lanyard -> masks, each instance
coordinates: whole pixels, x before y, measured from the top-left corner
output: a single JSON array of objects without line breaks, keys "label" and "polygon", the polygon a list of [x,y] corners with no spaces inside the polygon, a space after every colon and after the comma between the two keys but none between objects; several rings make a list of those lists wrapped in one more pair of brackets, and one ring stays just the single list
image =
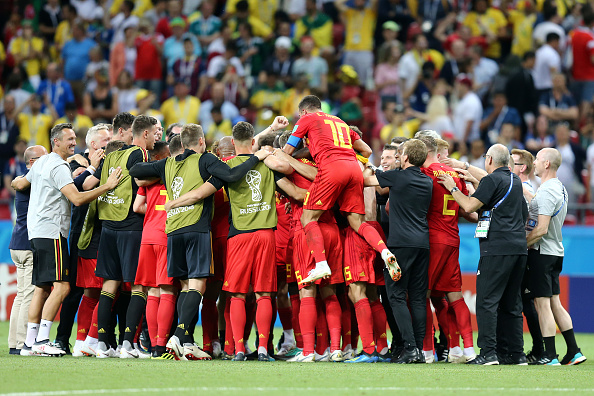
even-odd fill
[{"label": "lanyard", "polygon": [[191,78],[193,73],[195,64],[197,57],[196,55],[192,55],[186,62],[185,57],[181,59],[180,65],[179,68],[180,77],[185,78],[189,77]]},{"label": "lanyard", "polygon": [[504,106],[504,107],[500,113],[493,127],[494,130],[499,131],[500,131],[501,127],[509,109],[508,106]]},{"label": "lanyard", "polygon": [[175,113],[178,118],[178,122],[183,123],[187,123],[189,119],[189,115],[191,106],[187,97],[184,99],[185,103],[184,108],[184,117],[181,116],[181,111],[179,103],[179,100],[176,96],[174,104],[175,108],[175,110],[174,108]]},{"label": "lanyard", "polygon": [[511,173],[510,176],[510,186],[504,197],[498,202],[494,205],[493,209],[492,209],[493,211],[499,207],[502,202],[506,199],[511,191],[513,184],[513,173]]},{"label": "lanyard", "polygon": [[560,207],[551,217],[552,218],[558,215],[562,209],[565,204],[566,200],[566,197],[565,190],[563,190],[563,195],[564,199],[561,206]]},{"label": "lanyard", "polygon": [[[52,89],[53,85],[51,82],[48,83],[46,92],[47,94],[54,106],[54,108],[56,108],[61,96],[63,92],[63,88],[61,82],[61,80],[59,80],[55,83],[55,90]],[[53,90],[54,94],[51,94]]]}]

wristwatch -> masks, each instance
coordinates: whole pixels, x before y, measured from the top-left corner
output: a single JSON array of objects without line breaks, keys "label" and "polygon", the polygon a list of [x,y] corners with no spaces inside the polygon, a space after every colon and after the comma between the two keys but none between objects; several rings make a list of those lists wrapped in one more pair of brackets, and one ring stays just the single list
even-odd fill
[{"label": "wristwatch", "polygon": [[450,191],[451,195],[452,194],[457,191],[460,191],[458,187],[453,187]]},{"label": "wristwatch", "polygon": [[470,165],[469,162],[465,162],[464,164],[465,168],[465,170],[468,170]]}]

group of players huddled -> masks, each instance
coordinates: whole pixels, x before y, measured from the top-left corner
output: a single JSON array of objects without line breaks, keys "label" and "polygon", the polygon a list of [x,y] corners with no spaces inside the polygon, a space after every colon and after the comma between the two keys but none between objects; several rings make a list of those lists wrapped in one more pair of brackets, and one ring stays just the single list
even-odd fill
[{"label": "group of players huddled", "polygon": [[[385,282],[397,282],[402,274],[394,254],[386,247],[388,190],[376,186],[381,175],[368,161],[372,149],[361,140],[361,132],[334,116],[322,113],[319,98],[307,95],[299,105],[300,119],[291,131],[284,131],[289,121],[280,115],[269,128],[256,135],[252,125],[241,121],[233,127],[232,137],[223,137],[207,153],[203,130],[198,124],[183,125],[180,134],[161,139],[163,130],[153,117],[119,114],[114,121],[111,143],[107,124],[95,125],[87,134],[87,152],[70,162],[79,192],[110,183],[110,173],[118,173],[117,186],[87,205],[74,207],[71,230],[78,238],[77,286],[85,288],[78,312],[78,330],[72,356],[201,360],[213,359],[309,362],[319,361],[423,363],[441,359],[460,364],[476,358],[469,312],[461,293],[458,224],[459,206],[439,182],[439,175],[451,174],[462,192],[469,194],[462,176],[440,161],[448,156],[448,144],[430,131],[407,141],[385,146],[380,170],[387,171],[401,167],[401,162],[418,167],[427,175],[432,196],[427,218],[431,250],[426,293],[426,325],[422,356],[402,353],[404,346],[386,293]],[[61,355],[65,352],[52,343],[37,345],[38,327],[30,326],[21,355]],[[446,345],[435,348],[432,302]],[[284,334],[274,349],[272,332],[278,311]],[[201,304],[202,346],[197,346],[194,335]],[[252,353],[247,342],[254,323],[257,330],[256,350]],[[62,262],[56,268],[56,279],[37,279],[52,282],[69,274]],[[151,342],[140,337],[144,322]],[[393,335],[391,349],[387,337],[388,322]],[[72,129],[67,123],[53,128]],[[119,323],[119,341],[114,335]],[[477,214],[459,213],[467,218]],[[357,353],[359,336],[362,351]]]}]

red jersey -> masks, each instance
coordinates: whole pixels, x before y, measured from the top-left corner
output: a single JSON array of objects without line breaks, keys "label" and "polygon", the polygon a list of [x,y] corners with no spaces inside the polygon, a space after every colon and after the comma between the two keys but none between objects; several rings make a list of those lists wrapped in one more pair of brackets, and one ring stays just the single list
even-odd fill
[{"label": "red jersey", "polygon": [[301,138],[308,137],[308,146],[311,154],[318,167],[323,166],[330,162],[340,160],[349,160],[356,161],[355,153],[352,147],[352,142],[361,138],[358,134],[351,130],[347,124],[339,118],[322,112],[306,114],[298,120],[293,130],[292,135]]},{"label": "red jersey", "polygon": [[[290,198],[295,232],[302,229],[301,217],[303,213],[303,203]],[[286,177],[293,182],[296,186],[306,190],[309,188],[312,182],[297,172],[296,171]],[[333,215],[330,211],[325,211],[318,221],[322,223],[328,223],[335,224],[336,221]],[[298,160],[305,164],[315,167],[317,164],[307,159],[303,158]]]},{"label": "red jersey", "polygon": [[465,183],[452,168],[446,165],[438,163],[434,163],[428,167],[420,169],[433,180],[433,191],[430,206],[427,215],[429,229],[430,243],[436,243],[459,247],[460,240],[459,236],[458,221],[459,206],[450,193],[443,185],[437,182],[440,174],[448,173],[456,180],[456,185],[465,195],[469,195]]},{"label": "red jersey", "polygon": [[211,223],[212,238],[227,237],[229,233],[229,216],[230,206],[229,199],[223,187],[221,189],[215,192],[214,197],[214,214]]},{"label": "red jersey", "polygon": [[168,199],[167,193],[165,185],[158,183],[145,187],[139,187],[137,195],[146,196],[146,201],[147,207],[143,223],[142,244],[149,244],[167,246],[167,236],[165,232],[166,216],[166,212],[164,206]]},{"label": "red jersey", "polygon": [[153,37],[158,44],[163,45],[165,40],[163,36],[159,34],[155,34],[154,36],[142,35],[136,38],[135,43],[137,50],[137,57],[135,65],[135,80],[147,80],[160,79],[162,76],[162,67],[160,54],[156,46],[153,42]]},{"label": "red jersey", "polygon": [[275,231],[276,248],[286,248],[288,244],[289,239],[290,225],[289,223],[290,215],[286,213],[285,204],[290,200],[280,195],[277,191],[276,196],[276,206],[278,221],[277,227]]},{"label": "red jersey", "polygon": [[585,80],[590,81],[594,80],[594,65],[591,60],[591,57],[594,53],[594,33],[589,29],[583,26],[575,29],[571,35],[571,43],[573,54],[573,63],[572,72],[574,80]]}]

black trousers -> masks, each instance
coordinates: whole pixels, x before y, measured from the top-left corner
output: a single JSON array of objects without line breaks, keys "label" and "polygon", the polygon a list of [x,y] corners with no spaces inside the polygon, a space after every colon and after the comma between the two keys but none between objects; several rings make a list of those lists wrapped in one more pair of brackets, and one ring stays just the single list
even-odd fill
[{"label": "black trousers", "polygon": [[480,258],[477,275],[476,288],[477,292],[476,301],[476,314],[478,329],[478,338],[477,343],[483,356],[491,356],[496,353],[498,339],[505,344],[507,353],[513,355],[521,355],[523,351],[523,327],[521,286],[527,259],[527,255],[510,255],[506,256],[489,256]]},{"label": "black trousers", "polygon": [[70,272],[69,276],[70,292],[64,300],[62,304],[60,315],[60,322],[57,331],[56,340],[61,341],[68,345],[74,322],[83,293],[84,289],[76,286],[77,272],[78,249],[77,245],[80,237],[80,233],[71,232],[69,240]]},{"label": "black trousers", "polygon": [[[397,283],[392,280],[386,268],[384,274],[387,296],[397,325],[400,331],[405,348],[409,349],[417,347],[422,349],[426,323],[426,298],[428,283],[429,249],[411,248],[391,248],[392,253],[396,256],[399,265],[402,271],[402,277]],[[407,294],[409,303],[407,306]]]}]

